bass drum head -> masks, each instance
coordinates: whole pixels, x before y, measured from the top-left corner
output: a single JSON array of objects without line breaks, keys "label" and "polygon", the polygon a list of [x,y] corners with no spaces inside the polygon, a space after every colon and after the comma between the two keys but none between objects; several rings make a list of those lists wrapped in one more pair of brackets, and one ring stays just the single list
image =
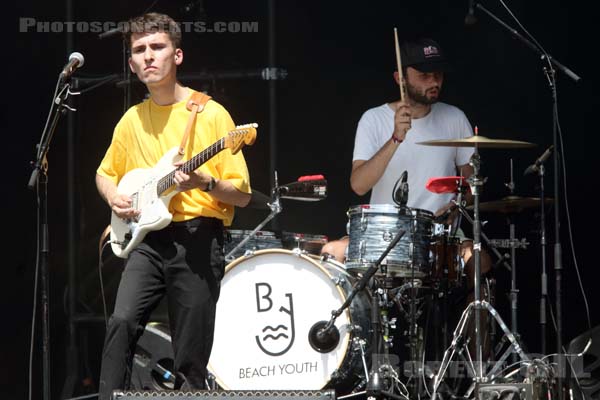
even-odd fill
[{"label": "bass drum head", "polygon": [[331,311],[340,308],[346,297],[343,287],[351,278],[340,265],[327,262],[320,262],[317,258],[282,249],[260,250],[248,256],[239,258],[227,266],[217,307],[213,350],[207,368],[223,390],[318,390],[326,387],[341,372],[350,367],[346,365],[352,337],[352,307],[345,310],[337,319],[335,324],[340,334],[340,340],[335,349],[327,353],[320,353],[313,349],[309,342],[309,331],[316,322],[330,320]]}]

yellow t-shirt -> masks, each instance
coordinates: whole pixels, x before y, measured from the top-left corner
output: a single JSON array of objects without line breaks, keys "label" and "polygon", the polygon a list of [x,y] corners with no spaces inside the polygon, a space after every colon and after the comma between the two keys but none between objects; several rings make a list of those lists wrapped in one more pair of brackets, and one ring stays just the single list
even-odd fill
[{"label": "yellow t-shirt", "polygon": [[[180,145],[190,113],[186,108],[188,99],[171,105],[161,107],[149,99],[130,108],[116,125],[111,143],[97,171],[98,174],[111,180],[117,184],[126,173],[136,168],[152,168],[168,150]],[[196,117],[195,127],[189,136],[183,161],[188,160],[202,151],[233,130],[235,126],[229,114],[223,106],[211,99]],[[201,216],[221,218],[225,226],[231,225],[234,213],[234,206],[221,202],[199,189],[194,189],[174,195],[169,205],[169,210],[173,215],[173,221],[181,221]],[[233,155],[229,149],[225,149],[204,163],[199,169],[218,179],[230,181],[235,188],[245,193],[251,193],[248,170],[242,152]]]}]

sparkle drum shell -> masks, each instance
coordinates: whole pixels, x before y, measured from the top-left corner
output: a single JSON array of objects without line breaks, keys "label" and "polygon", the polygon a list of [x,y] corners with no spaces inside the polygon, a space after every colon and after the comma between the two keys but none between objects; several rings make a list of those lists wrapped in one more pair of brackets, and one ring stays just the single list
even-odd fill
[{"label": "sparkle drum shell", "polygon": [[361,273],[365,271],[378,260],[400,229],[406,232],[383,261],[380,271],[384,271],[386,276],[404,278],[422,278],[430,276],[430,255],[429,251],[432,234],[433,214],[425,210],[413,208],[400,208],[388,204],[383,205],[362,205],[351,207],[348,212],[349,221],[348,226],[349,242],[346,266],[349,271]]}]

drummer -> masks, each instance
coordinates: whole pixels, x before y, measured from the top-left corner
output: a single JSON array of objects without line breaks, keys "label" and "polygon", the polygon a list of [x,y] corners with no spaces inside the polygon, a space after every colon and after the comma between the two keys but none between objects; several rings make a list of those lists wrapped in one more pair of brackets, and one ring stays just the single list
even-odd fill
[{"label": "drummer", "polygon": [[[350,181],[353,191],[361,196],[371,191],[370,204],[392,204],[394,186],[404,171],[408,172],[408,207],[429,210],[449,225],[455,223],[458,212],[453,201],[455,194],[434,194],[425,189],[428,178],[457,175],[467,178],[474,172],[468,162],[474,150],[469,147],[434,147],[415,144],[419,142],[440,139],[458,139],[472,136],[472,128],[464,113],[457,107],[438,101],[444,81],[444,74],[448,67],[447,60],[438,43],[426,37],[414,40],[406,41],[400,46],[403,74],[407,95],[405,99],[388,103],[369,109],[362,115],[357,128]],[[466,239],[459,228],[457,236],[462,236],[461,252],[469,281],[473,282],[474,262],[472,258],[473,242]],[[337,261],[344,262],[349,238],[329,242],[321,251],[334,256]],[[481,272],[486,273],[491,267],[490,256],[481,250]],[[400,74],[395,70],[394,77],[396,84],[400,85]],[[472,195],[466,194],[467,203],[472,202]]]}]

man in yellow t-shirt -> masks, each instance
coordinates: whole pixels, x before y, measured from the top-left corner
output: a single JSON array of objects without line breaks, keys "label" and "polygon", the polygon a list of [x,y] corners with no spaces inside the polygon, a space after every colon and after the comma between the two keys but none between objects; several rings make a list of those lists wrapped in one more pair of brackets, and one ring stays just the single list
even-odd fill
[{"label": "man in yellow t-shirt", "polygon": [[[187,174],[177,169],[174,179],[178,193],[169,203],[169,210],[173,215],[173,222],[164,229],[148,233],[144,239],[128,256],[118,291],[114,311],[108,323],[103,352],[100,382],[100,400],[109,400],[113,389],[128,389],[131,372],[131,364],[137,342],[152,311],[165,294],[168,299],[168,310],[174,354],[175,387],[186,389],[203,389],[206,376],[206,367],[212,347],[216,304],[224,271],[223,244],[223,226],[231,225],[235,206],[245,207],[250,199],[249,175],[242,152],[233,155],[228,149],[214,156],[195,171]],[[134,168],[152,168],[167,151],[180,145],[189,115],[186,105],[194,91],[181,85],[176,78],[177,67],[183,62],[183,52],[180,47],[181,30],[171,18],[162,14],[150,13],[131,20],[125,37],[131,46],[130,68],[146,86],[150,94],[149,99],[129,109],[117,124],[112,141],[97,171],[96,182],[99,192],[115,214],[124,219],[134,218],[140,214],[133,206],[131,197],[117,193],[117,185],[123,176]],[[189,159],[234,129],[234,124],[228,112],[217,102],[210,100],[196,118],[195,125],[186,143],[184,160]]]}]

